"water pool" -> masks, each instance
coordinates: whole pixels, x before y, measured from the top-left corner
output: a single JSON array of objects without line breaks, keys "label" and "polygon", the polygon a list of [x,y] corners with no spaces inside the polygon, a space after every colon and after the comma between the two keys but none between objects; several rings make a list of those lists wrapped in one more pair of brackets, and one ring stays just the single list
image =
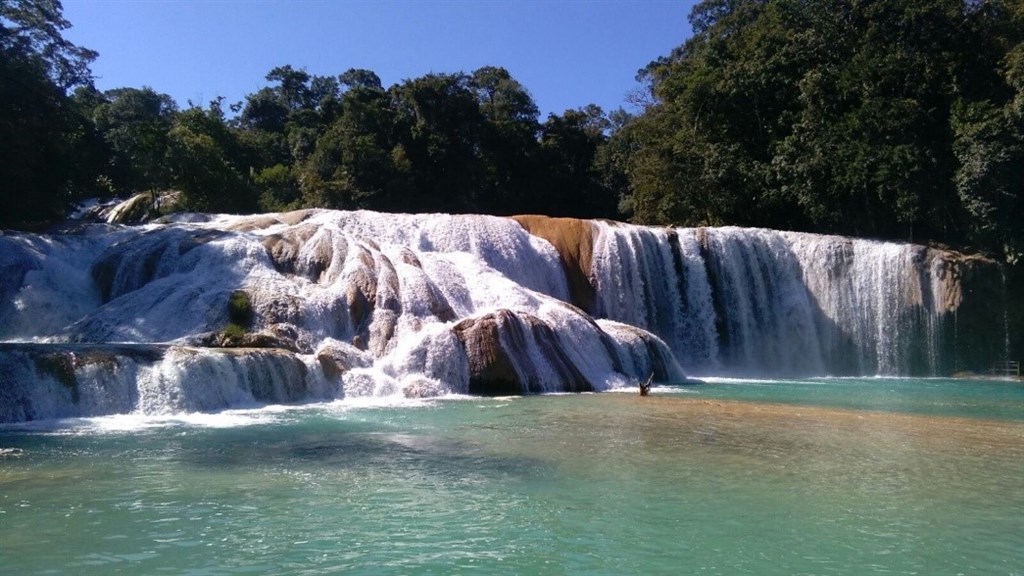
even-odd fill
[{"label": "water pool", "polygon": [[0,460],[0,574],[569,574],[1024,574],[1024,386],[944,380],[818,379],[804,381],[715,381],[703,386],[656,387],[649,397],[618,393],[491,399],[453,398],[430,401],[343,402],[161,417],[121,416],[0,427],[0,446],[9,454]]}]

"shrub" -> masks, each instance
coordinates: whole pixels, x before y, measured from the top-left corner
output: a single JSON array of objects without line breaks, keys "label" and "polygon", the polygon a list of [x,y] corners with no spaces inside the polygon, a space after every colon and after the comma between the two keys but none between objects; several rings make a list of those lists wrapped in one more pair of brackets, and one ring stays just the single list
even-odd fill
[{"label": "shrub", "polygon": [[253,319],[253,309],[248,294],[242,290],[236,290],[231,293],[228,303],[228,314],[229,326],[234,325],[243,331],[251,326]]},{"label": "shrub", "polygon": [[229,342],[236,342],[242,339],[247,332],[245,328],[233,322],[227,324],[223,330],[222,334],[224,339]]}]

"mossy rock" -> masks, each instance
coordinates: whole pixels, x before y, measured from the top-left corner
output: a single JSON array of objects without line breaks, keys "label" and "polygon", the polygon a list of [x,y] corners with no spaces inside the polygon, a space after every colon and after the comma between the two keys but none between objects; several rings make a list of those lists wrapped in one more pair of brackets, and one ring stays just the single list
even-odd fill
[{"label": "mossy rock", "polygon": [[56,380],[70,391],[73,403],[79,402],[78,384],[75,372],[74,360],[72,355],[63,353],[51,353],[49,354],[41,355],[34,358],[37,372],[41,374],[45,373],[53,376]]},{"label": "mossy rock", "polygon": [[241,329],[243,334],[252,324],[254,315],[252,305],[248,293],[243,290],[236,290],[231,293],[228,302],[228,317],[229,323],[225,330],[226,331],[233,326],[232,330]]},{"label": "mossy rock", "polygon": [[222,340],[229,343],[241,341],[245,337],[247,332],[246,329],[238,324],[232,322],[227,324],[222,332]]}]

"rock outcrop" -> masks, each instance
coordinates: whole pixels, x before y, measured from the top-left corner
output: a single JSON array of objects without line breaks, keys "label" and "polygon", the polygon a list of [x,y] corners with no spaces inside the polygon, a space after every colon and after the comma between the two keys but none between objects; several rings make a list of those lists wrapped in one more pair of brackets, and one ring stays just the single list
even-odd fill
[{"label": "rock outcrop", "polygon": [[[513,395],[550,391],[552,383],[561,383],[561,390],[573,392],[593,391],[595,387],[581,371],[550,326],[535,316],[503,309],[483,316],[467,319],[456,324],[453,330],[465,348],[469,366],[469,393],[484,395]],[[546,375],[541,371],[542,365],[552,372]]]},{"label": "rock outcrop", "polygon": [[511,218],[516,221],[528,232],[549,242],[557,251],[561,260],[569,286],[572,303],[588,313],[592,313],[594,309],[595,290],[591,277],[591,268],[593,244],[593,238],[597,231],[592,222],[571,218],[555,218],[539,215],[518,215]]},{"label": "rock outcrop", "polygon": [[151,344],[89,344],[85,345],[17,343],[0,343],[0,422],[16,422],[39,419],[93,416],[139,411],[149,414],[172,414],[181,412],[212,411],[257,403],[286,403],[339,397],[339,386],[325,378],[319,366],[307,358],[278,349],[217,349]]},{"label": "rock outcrop", "polygon": [[153,191],[138,193],[126,200],[106,209],[102,213],[107,223],[114,224],[136,224],[146,222],[158,217],[166,210],[175,206],[180,198],[180,191]]}]

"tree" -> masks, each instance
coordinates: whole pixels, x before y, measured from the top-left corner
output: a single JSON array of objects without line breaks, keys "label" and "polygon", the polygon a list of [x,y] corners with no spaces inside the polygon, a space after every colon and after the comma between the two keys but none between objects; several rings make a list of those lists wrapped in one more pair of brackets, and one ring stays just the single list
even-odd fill
[{"label": "tree", "polygon": [[258,203],[260,210],[270,212],[286,211],[298,208],[301,204],[301,193],[298,180],[292,168],[281,164],[277,164],[268,168],[263,169],[254,176],[253,184],[258,196]]},{"label": "tree", "polygon": [[1024,253],[1024,224],[1019,216],[1024,208],[1021,198],[1024,194],[1024,30],[1024,7],[1019,3],[992,2],[981,6],[974,21],[979,42],[974,45],[974,54],[987,54],[990,61],[1001,57],[1001,66],[995,70],[999,79],[973,76],[971,86],[981,85],[988,88],[977,92],[972,102],[963,97],[956,100],[952,112],[953,150],[958,162],[954,180],[958,197],[968,217],[967,238],[977,245],[1001,250],[1009,262],[1018,264]]},{"label": "tree", "polygon": [[483,173],[476,209],[491,213],[506,214],[527,211],[523,210],[537,194],[541,180],[538,173],[539,149],[538,135],[540,130],[537,107],[528,91],[503,68],[483,67],[473,72],[468,79],[467,86],[474,94],[484,121],[481,127],[479,147]]},{"label": "tree", "polygon": [[388,97],[376,75],[370,71],[352,69],[341,75],[338,80],[346,89],[341,98],[341,114],[319,138],[313,151],[300,167],[301,188],[304,205],[337,208],[367,208],[381,210],[404,210],[410,194],[409,167],[401,146],[395,142],[394,131],[395,115]]},{"label": "tree", "polygon": [[4,0],[0,5],[0,48],[6,60],[17,60],[40,69],[59,90],[65,93],[76,86],[91,85],[92,77],[89,65],[98,55],[95,51],[77,46],[61,36],[61,32],[72,26],[62,15],[63,8],[59,0]]},{"label": "tree", "polygon": [[62,38],[61,32],[71,26],[62,16],[62,5],[54,0],[5,0],[0,3],[0,159],[0,180],[3,184],[0,196],[0,225],[24,225],[60,216],[82,190],[89,189],[95,180],[85,167],[89,164],[90,141],[88,124],[68,97],[67,89],[92,83],[88,65],[96,56],[95,52],[76,46]]},{"label": "tree", "polygon": [[1006,252],[1015,225],[994,216],[1017,208],[1020,125],[1012,112],[1014,47],[1021,44],[1020,2],[997,0],[964,3],[960,0],[888,0],[881,2],[845,2],[838,0],[704,0],[691,13],[694,37],[638,73],[650,93],[641,115],[616,131],[609,145],[629,183],[624,204],[637,222],[697,225],[740,224],[915,240],[972,241]]},{"label": "tree", "polygon": [[169,144],[168,135],[177,114],[177,106],[171,97],[147,87],[139,88],[120,88],[103,92],[104,101],[94,111],[94,120],[98,130],[111,150],[111,177],[117,189],[124,193],[164,188],[169,185],[171,177],[165,162]]},{"label": "tree", "polygon": [[248,212],[256,208],[256,199],[244,177],[235,164],[235,159],[239,157],[238,147],[233,135],[224,123],[218,106],[211,106],[208,110],[192,107],[179,114],[167,134],[167,147],[166,160],[171,184],[182,192],[181,206],[185,208],[198,211]]},{"label": "tree", "polygon": [[475,95],[469,88],[467,75],[461,74],[431,74],[393,86],[388,92],[395,111],[396,133],[396,145],[401,145],[402,155],[409,164],[416,195],[408,198],[407,210],[419,211],[473,212],[478,203],[485,171],[480,154],[480,142],[486,120],[481,112]]},{"label": "tree", "polygon": [[566,110],[561,116],[550,114],[541,128],[541,161],[538,168],[545,175],[539,187],[539,195],[528,211],[558,216],[595,217],[611,217],[615,215],[618,202],[616,193],[603,185],[601,175],[596,164],[599,149],[604,143],[609,124],[600,107],[592,104],[584,108]]},{"label": "tree", "polygon": [[277,84],[263,88],[248,96],[236,123],[246,134],[242,137],[248,149],[252,168],[257,171],[277,165],[298,166],[313,152],[317,140],[342,112],[341,99],[341,86],[338,78],[311,75],[287,65],[273,68],[266,76],[266,80]]},{"label": "tree", "polygon": [[286,103],[282,101],[278,93],[273,88],[265,87],[246,97],[246,104],[239,117],[240,124],[244,129],[265,131],[275,133],[284,133],[290,110]]},{"label": "tree", "polygon": [[367,89],[371,91],[383,91],[382,83],[377,74],[372,71],[364,69],[350,69],[339,76],[339,83],[349,90],[362,89]]}]

